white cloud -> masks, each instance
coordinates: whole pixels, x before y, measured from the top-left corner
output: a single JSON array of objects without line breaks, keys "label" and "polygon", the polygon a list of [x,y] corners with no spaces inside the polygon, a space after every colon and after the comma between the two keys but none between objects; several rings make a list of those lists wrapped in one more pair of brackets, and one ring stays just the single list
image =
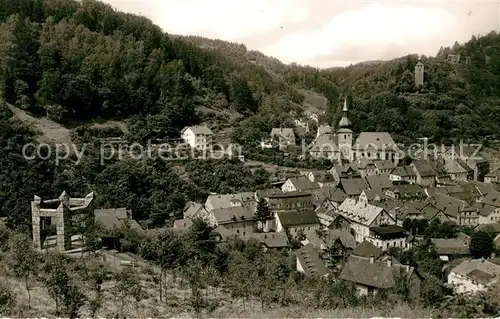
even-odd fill
[{"label": "white cloud", "polygon": [[307,18],[307,9],[297,0],[256,0],[248,1],[226,0],[203,0],[161,1],[155,0],[155,10],[152,14],[152,19],[169,33],[180,34],[188,34],[206,36],[216,36],[221,39],[231,41],[250,36],[258,35],[280,27],[283,23],[298,22]]},{"label": "white cloud", "polygon": [[244,43],[251,49],[256,49],[287,62],[295,62],[322,67],[340,66],[368,60],[389,59],[412,53],[435,55],[440,47],[450,45],[457,40],[461,42],[468,40],[473,34],[486,33],[499,27],[498,4],[493,1],[467,2],[436,0],[418,0],[406,1],[388,0],[377,2],[325,0],[321,1],[292,0],[103,0],[121,10],[144,15],[150,18],[167,32],[172,34],[197,35]]},{"label": "white cloud", "polygon": [[[263,49],[264,52],[278,57],[288,62],[309,63],[314,62],[315,58],[329,56],[331,60],[356,62],[362,55],[366,60],[387,58],[387,55],[404,54],[411,52],[417,52],[425,54],[435,54],[440,46],[447,43],[452,35],[456,33],[458,26],[457,20],[453,14],[439,8],[373,3],[365,6],[358,10],[349,10],[335,16],[320,28],[307,32],[292,33],[283,37],[275,44]],[[398,49],[401,52],[386,52]],[[437,44],[437,49],[433,44]]]}]

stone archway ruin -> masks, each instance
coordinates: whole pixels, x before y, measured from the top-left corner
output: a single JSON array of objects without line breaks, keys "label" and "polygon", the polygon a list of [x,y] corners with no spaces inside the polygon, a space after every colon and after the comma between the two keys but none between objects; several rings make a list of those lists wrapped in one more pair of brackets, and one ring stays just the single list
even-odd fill
[{"label": "stone archway ruin", "polygon": [[[64,191],[59,197],[59,198],[47,200],[43,200],[35,194],[34,199],[31,203],[33,239],[35,250],[42,251],[42,246],[40,230],[41,217],[49,217],[55,221],[57,236],[56,235],[57,245],[57,250],[61,252],[71,249],[71,238],[69,232],[67,234],[65,229],[69,228],[72,213],[87,208],[94,198],[93,192],[89,193],[85,198],[72,198]],[[59,203],[58,208],[42,208],[42,204],[52,205],[56,204]]]}]

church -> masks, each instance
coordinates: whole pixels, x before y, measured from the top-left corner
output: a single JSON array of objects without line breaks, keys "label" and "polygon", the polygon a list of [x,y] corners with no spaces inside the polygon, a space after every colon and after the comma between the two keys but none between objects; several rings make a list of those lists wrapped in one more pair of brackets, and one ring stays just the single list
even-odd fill
[{"label": "church", "polygon": [[397,165],[398,158],[398,147],[388,132],[361,132],[353,144],[353,131],[350,129],[352,124],[348,117],[347,99],[345,98],[342,111],[343,115],[340,121],[336,132],[330,131],[326,131],[318,135],[314,141],[309,145],[308,152],[314,158],[322,158],[329,159],[338,163],[351,163],[363,159],[373,159],[390,160]]}]

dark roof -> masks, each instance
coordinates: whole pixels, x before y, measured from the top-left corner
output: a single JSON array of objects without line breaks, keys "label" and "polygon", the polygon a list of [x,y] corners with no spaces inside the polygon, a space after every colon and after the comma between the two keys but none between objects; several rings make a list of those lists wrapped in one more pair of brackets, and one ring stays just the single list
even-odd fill
[{"label": "dark roof", "polygon": [[500,192],[492,191],[491,191],[483,198],[482,203],[486,203],[485,204],[497,207],[500,207]]},{"label": "dark roof", "polygon": [[393,184],[389,177],[389,174],[382,174],[380,175],[370,175],[366,176],[366,179],[371,189],[385,189],[389,188],[393,186]]},{"label": "dark roof", "polygon": [[306,177],[298,177],[296,178],[291,178],[289,179],[290,181],[298,191],[309,190],[317,189],[321,187],[316,182],[312,182]]},{"label": "dark roof", "polygon": [[222,224],[231,223],[236,221],[247,220],[253,220],[254,216],[254,210],[252,207],[244,206],[238,206],[234,207],[215,209],[211,211],[215,218],[218,224]]},{"label": "dark roof", "polygon": [[370,258],[366,258],[357,256],[350,256],[341,273],[339,278],[345,280],[366,286],[380,288],[390,288],[394,286],[398,277],[400,276],[401,272],[407,272],[410,277],[415,268],[409,266],[393,263],[389,265],[388,261],[376,261],[371,262]]},{"label": "dark roof", "polygon": [[438,255],[465,255],[469,254],[469,250],[470,238],[453,238],[449,239],[439,238],[432,238],[431,240],[435,246]]},{"label": "dark roof", "polygon": [[305,276],[313,276],[322,277],[329,274],[329,270],[326,267],[323,261],[320,257],[318,252],[314,249],[313,245],[309,243],[296,251],[295,254],[298,260],[302,266],[304,270]]},{"label": "dark roof", "polygon": [[392,170],[391,173],[391,174],[403,177],[406,177],[415,176],[415,173],[411,166],[398,166]]},{"label": "dark roof", "polygon": [[496,234],[496,233],[500,233],[500,224],[498,223],[490,223],[488,224],[479,224],[475,229],[476,231],[480,230],[486,232]]},{"label": "dark roof", "polygon": [[382,249],[365,240],[363,242],[359,243],[356,247],[352,252],[351,255],[362,257],[367,257],[365,258],[373,257],[376,259],[380,257],[383,253]]},{"label": "dark roof", "polygon": [[316,196],[316,197],[319,201],[323,201],[327,199],[334,202],[339,203],[343,202],[347,196],[341,189],[330,185],[322,185],[324,186],[314,192]]},{"label": "dark roof", "polygon": [[421,160],[416,160],[412,163],[419,174],[419,175],[423,177],[427,177],[436,176],[437,174],[436,168],[432,165],[430,161],[423,159],[419,159]]},{"label": "dark roof", "polygon": [[390,160],[375,160],[374,163],[377,169],[382,170],[391,169],[395,168],[395,164]]},{"label": "dark roof", "polygon": [[280,198],[285,198],[304,197],[311,197],[311,192],[291,191],[293,192],[289,192],[283,193],[284,192],[279,193],[269,194],[268,193],[267,198],[271,199]]},{"label": "dark roof", "polygon": [[125,227],[129,227],[134,230],[143,231],[142,227],[133,219],[131,211],[124,208],[117,208],[115,209],[98,209],[94,210],[94,215],[95,221],[101,224],[106,230],[110,230],[119,229]]},{"label": "dark roof", "polygon": [[381,226],[371,227],[370,230],[377,234],[381,235],[400,234],[405,233],[405,229],[397,225],[388,225],[384,226]]},{"label": "dark roof", "polygon": [[363,190],[367,189],[371,188],[370,187],[366,179],[362,178],[354,178],[352,179],[341,179],[340,183],[345,192],[348,196],[357,196],[361,194]]},{"label": "dark roof", "polygon": [[302,210],[294,210],[278,212],[277,214],[282,225],[285,227],[295,226],[300,225],[319,224],[319,221],[315,212],[311,209],[306,209]]},{"label": "dark roof", "polygon": [[390,190],[394,192],[400,194],[400,198],[411,198],[420,197],[424,198],[427,197],[425,193],[425,191],[423,187],[417,184],[398,184],[400,185],[395,185],[390,188]]},{"label": "dark roof", "polygon": [[315,171],[310,172],[313,174],[315,182],[329,183],[327,182],[334,182],[334,179],[332,175],[329,171],[319,170]]}]

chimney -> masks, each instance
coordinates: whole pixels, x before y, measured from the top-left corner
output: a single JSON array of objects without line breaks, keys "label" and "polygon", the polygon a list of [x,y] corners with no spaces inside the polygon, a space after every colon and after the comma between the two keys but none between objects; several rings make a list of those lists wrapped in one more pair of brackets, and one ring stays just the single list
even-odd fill
[{"label": "chimney", "polygon": [[481,263],[484,263],[485,260],[484,257],[481,257]]},{"label": "chimney", "polygon": [[390,267],[392,266],[392,258],[389,258],[387,261],[387,266]]},{"label": "chimney", "polygon": [[495,258],[496,256],[495,252],[492,253],[490,258]]},{"label": "chimney", "polygon": [[370,259],[370,263],[373,264],[374,262],[374,256],[371,256]]}]

